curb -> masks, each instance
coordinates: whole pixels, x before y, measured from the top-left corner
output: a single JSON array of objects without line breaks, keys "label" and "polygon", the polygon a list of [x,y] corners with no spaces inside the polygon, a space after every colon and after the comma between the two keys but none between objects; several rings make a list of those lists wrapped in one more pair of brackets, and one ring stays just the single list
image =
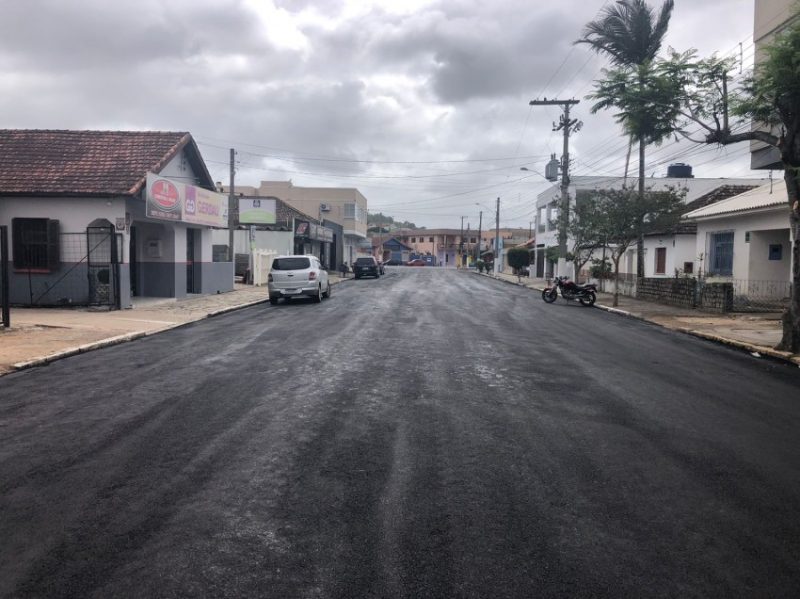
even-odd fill
[{"label": "curb", "polygon": [[[744,342],[697,330],[685,328],[671,328],[649,319],[632,313],[628,311],[600,304],[594,304],[595,308],[620,316],[630,318],[658,326],[666,330],[674,331],[692,336],[744,351],[791,365],[800,366],[800,357],[796,357],[792,354],[767,347],[755,345]],[[537,287],[530,286],[487,274],[475,273],[506,283],[537,291],[542,291]]]}]

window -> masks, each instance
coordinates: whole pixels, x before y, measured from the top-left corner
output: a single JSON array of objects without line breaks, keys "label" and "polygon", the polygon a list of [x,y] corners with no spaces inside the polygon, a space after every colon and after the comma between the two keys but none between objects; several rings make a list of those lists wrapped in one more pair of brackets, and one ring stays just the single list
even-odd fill
[{"label": "window", "polygon": [[471,237],[469,243],[473,243],[472,244],[476,243],[476,239],[475,237]]},{"label": "window", "polygon": [[302,270],[310,268],[311,266],[309,258],[305,257],[289,257],[285,258],[275,258],[272,265],[272,270]]},{"label": "window", "polygon": [[59,221],[43,218],[13,218],[12,223],[13,264],[15,269],[49,271],[58,268],[60,257]]},{"label": "window", "polygon": [[353,203],[344,203],[344,218],[357,220],[355,221],[359,222],[366,222],[366,210],[357,204]]},{"label": "window", "polygon": [[693,262],[684,262],[683,267],[683,272],[686,274],[693,274]]},{"label": "window", "polygon": [[434,237],[429,237],[429,242],[432,243],[434,242]]},{"label": "window", "polygon": [[539,208],[538,219],[538,223],[537,228],[538,232],[546,232],[546,208]]},{"label": "window", "polygon": [[709,265],[708,267],[710,274],[718,276],[732,276],[734,232],[722,232],[709,234]]},{"label": "window", "polygon": [[416,237],[411,237],[411,243],[416,243]]},{"label": "window", "polygon": [[656,248],[655,257],[655,274],[665,274],[666,270],[666,248]]}]

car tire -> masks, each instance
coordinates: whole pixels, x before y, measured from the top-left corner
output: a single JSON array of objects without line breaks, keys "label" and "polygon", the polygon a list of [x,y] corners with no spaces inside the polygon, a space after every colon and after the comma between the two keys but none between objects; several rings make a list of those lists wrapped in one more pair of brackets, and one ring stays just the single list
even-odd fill
[{"label": "car tire", "polygon": [[274,306],[278,304],[279,299],[278,297],[270,296],[269,299],[269,303]]},{"label": "car tire", "polygon": [[328,283],[327,290],[323,295],[325,298],[330,299],[332,290],[332,287],[329,281]]},{"label": "car tire", "polygon": [[317,292],[313,297],[315,303],[320,303],[322,300],[322,290],[321,285],[319,285],[317,291]]}]

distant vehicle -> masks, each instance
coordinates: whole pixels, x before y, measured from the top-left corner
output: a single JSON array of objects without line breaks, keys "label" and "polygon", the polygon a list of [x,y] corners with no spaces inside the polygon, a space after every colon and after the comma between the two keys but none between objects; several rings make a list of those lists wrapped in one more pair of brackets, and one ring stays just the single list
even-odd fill
[{"label": "distant vehicle", "polygon": [[367,257],[358,257],[353,264],[353,270],[355,279],[359,279],[363,276],[372,276],[376,278],[380,277],[382,269],[375,257],[371,256]]},{"label": "distant vehicle", "polygon": [[406,263],[407,266],[426,266],[426,261],[422,259],[418,258],[417,259],[411,260]]},{"label": "distant vehicle", "polygon": [[294,297],[311,297],[316,302],[321,302],[323,297],[330,298],[331,294],[331,287],[328,275],[316,257],[307,255],[277,256],[273,261],[271,271],[268,276],[268,290],[270,304],[276,305],[280,298],[290,299]]}]

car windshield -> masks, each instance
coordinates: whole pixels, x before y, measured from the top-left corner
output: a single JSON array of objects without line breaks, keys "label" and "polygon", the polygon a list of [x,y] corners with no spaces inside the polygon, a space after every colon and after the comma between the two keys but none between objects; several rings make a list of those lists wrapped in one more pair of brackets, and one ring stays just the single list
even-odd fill
[{"label": "car windshield", "polygon": [[286,258],[277,258],[273,260],[272,270],[300,270],[310,268],[310,262],[308,258],[302,257],[288,257]]},{"label": "car windshield", "polygon": [[375,263],[374,262],[373,258],[357,258],[355,263],[359,265],[372,265]]}]

